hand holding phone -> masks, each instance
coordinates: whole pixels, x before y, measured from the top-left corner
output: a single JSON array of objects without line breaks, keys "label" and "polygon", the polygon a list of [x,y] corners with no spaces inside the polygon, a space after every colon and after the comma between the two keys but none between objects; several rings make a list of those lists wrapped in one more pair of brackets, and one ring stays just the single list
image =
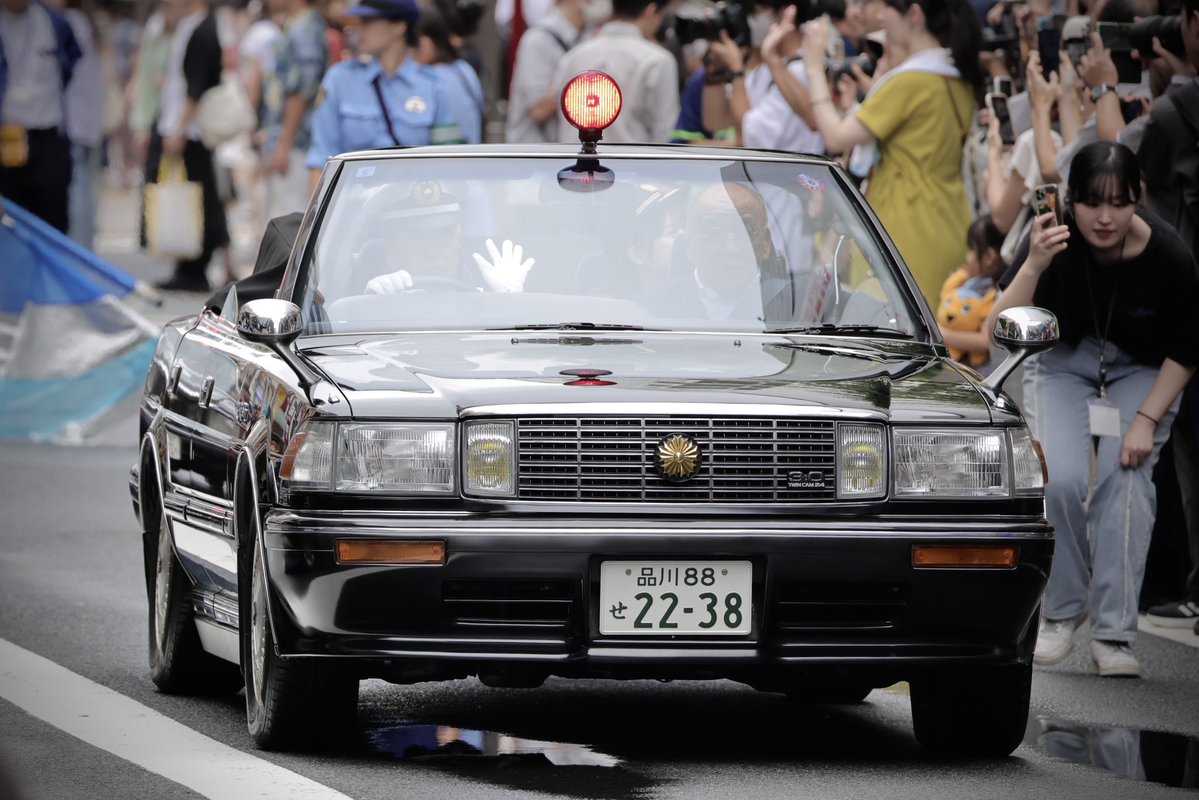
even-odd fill
[{"label": "hand holding phone", "polygon": [[1033,203],[1035,216],[1039,217],[1047,213],[1054,213],[1054,226],[1063,225],[1063,217],[1059,200],[1058,187],[1054,184],[1043,184],[1034,187]]},{"label": "hand holding phone", "polygon": [[1038,28],[1037,32],[1042,74],[1047,82],[1051,74],[1058,71],[1060,66],[1059,57],[1062,44],[1061,32],[1060,28],[1055,26],[1055,18],[1051,16],[1041,18],[1038,22]]},{"label": "hand holding phone", "polygon": [[986,105],[999,124],[1001,142],[1005,145],[1013,145],[1015,141],[1015,134],[1007,104],[1007,97],[1001,93],[992,92],[985,95]]}]

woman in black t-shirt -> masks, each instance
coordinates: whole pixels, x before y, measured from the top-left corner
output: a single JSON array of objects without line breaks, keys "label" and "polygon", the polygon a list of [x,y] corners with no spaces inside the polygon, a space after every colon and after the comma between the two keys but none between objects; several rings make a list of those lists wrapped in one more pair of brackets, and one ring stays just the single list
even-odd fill
[{"label": "woman in black t-shirt", "polygon": [[1057,347],[1028,361],[1024,373],[1024,402],[1029,421],[1044,450],[1050,478],[1046,488],[1047,516],[1056,528],[1055,559],[1044,598],[1035,662],[1052,665],[1069,655],[1073,632],[1090,616],[1091,653],[1100,675],[1137,677],[1141,668],[1130,648],[1137,631],[1138,597],[1157,504],[1151,473],[1171,427],[1179,395],[1199,362],[1199,269],[1179,237],[1164,222],[1136,207],[1141,193],[1140,170],[1133,152],[1121,144],[1099,141],[1080,150],[1070,165],[1065,224],[1055,226],[1053,214],[1044,214],[1034,221],[1027,260],[1011,269],[999,283],[1006,289],[994,306],[987,330],[1001,310],[1022,305],[1038,305],[1058,315],[1062,338]]}]

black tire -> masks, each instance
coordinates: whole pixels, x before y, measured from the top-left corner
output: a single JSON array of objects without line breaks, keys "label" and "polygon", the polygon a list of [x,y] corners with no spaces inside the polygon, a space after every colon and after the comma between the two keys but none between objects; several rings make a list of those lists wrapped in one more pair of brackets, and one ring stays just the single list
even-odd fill
[{"label": "black tire", "polygon": [[255,523],[250,522],[255,534],[248,544],[250,550],[242,560],[245,565],[238,584],[248,590],[241,593],[242,653],[248,731],[257,747],[266,750],[339,749],[351,741],[355,731],[359,683],[358,678],[343,667],[315,658],[283,658],[278,655],[267,608],[268,596],[265,568]]},{"label": "black tire", "polygon": [[1031,690],[1032,664],[994,668],[967,670],[915,680],[911,682],[911,703],[915,736],[923,747],[935,755],[954,758],[969,757],[998,758],[1009,756],[1022,742],[1026,730]]},{"label": "black tire", "polygon": [[148,623],[149,666],[152,680],[161,691],[169,694],[218,695],[235,693],[242,685],[239,667],[203,651],[196,628],[190,602],[189,581],[174,551],[168,522],[159,502],[152,507],[157,514],[158,524],[156,535],[146,534],[145,552],[149,606]]},{"label": "black tire", "polygon": [[807,685],[790,689],[786,693],[787,699],[792,702],[807,704],[850,705],[861,703],[871,693],[873,686],[848,683],[828,683]]}]

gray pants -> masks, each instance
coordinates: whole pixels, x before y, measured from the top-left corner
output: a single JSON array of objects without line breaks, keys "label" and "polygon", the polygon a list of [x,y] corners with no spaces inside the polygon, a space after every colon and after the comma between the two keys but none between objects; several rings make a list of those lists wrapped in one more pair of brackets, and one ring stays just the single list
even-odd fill
[{"label": "gray pants", "polygon": [[[1168,436],[1177,403],[1164,415],[1155,431],[1153,453],[1135,470],[1119,466],[1122,437],[1100,437],[1095,451],[1089,425],[1088,401],[1098,398],[1099,340],[1088,336],[1075,347],[1065,343],[1026,362],[1023,392],[1024,408],[1034,435],[1042,444],[1048,464],[1049,481],[1046,487],[1047,518],[1055,527],[1055,554],[1041,613],[1046,620],[1065,620],[1089,612],[1093,639],[1132,643],[1136,636],[1139,595],[1156,511],[1156,491],[1152,479],[1154,466]],[[1106,346],[1107,401],[1120,409],[1122,428],[1125,432],[1158,378],[1158,368],[1139,365],[1109,342]]]}]

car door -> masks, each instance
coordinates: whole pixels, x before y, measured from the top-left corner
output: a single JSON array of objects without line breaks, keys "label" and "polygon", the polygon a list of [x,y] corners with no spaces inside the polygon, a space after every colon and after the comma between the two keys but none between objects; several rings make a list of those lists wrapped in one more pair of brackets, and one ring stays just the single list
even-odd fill
[{"label": "car door", "polygon": [[178,348],[168,373],[163,401],[164,413],[163,419],[168,470],[168,482],[165,492],[168,508],[185,506],[188,493],[196,486],[192,469],[192,442],[194,429],[198,423],[199,402],[208,355],[205,343],[194,329],[185,334]]},{"label": "car door", "polygon": [[236,550],[233,525],[233,482],[236,456],[243,444],[249,417],[249,404],[243,396],[246,383],[242,378],[248,368],[237,354],[245,349],[231,319],[208,312],[197,329],[197,337],[204,341],[207,354],[197,402],[197,414],[192,443],[192,468],[195,484],[188,508],[188,524],[198,532],[198,540],[189,544],[206,561],[210,588],[234,590],[236,585]]}]

